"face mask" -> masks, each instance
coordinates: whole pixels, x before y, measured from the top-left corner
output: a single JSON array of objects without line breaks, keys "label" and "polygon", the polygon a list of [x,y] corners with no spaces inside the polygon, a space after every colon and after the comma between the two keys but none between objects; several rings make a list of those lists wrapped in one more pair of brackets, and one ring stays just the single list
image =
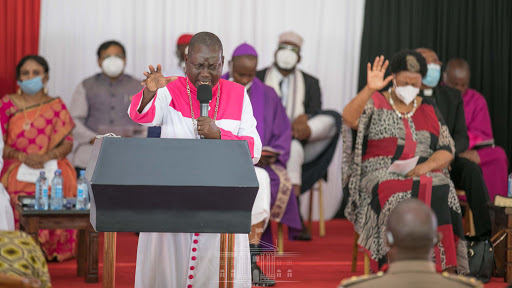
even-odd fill
[{"label": "face mask", "polygon": [[418,94],[420,89],[412,86],[413,85],[401,86],[396,86],[396,82],[394,82],[395,94],[396,92],[397,97],[407,105],[409,105],[415,98]]},{"label": "face mask", "polygon": [[43,89],[42,76],[40,76],[27,80],[21,81],[17,81],[17,83],[22,90],[26,93],[30,95],[34,95],[42,89]]},{"label": "face mask", "polygon": [[114,78],[122,74],[122,73],[124,69],[124,61],[120,58],[116,56],[110,56],[103,60],[102,65],[102,69],[105,74],[110,77]]},{"label": "face mask", "polygon": [[440,79],[441,75],[441,69],[440,65],[433,63],[427,65],[428,68],[426,76],[422,79],[423,84],[429,87],[436,87]]},{"label": "face mask", "polygon": [[290,70],[295,67],[298,62],[299,58],[298,54],[288,49],[282,49],[277,52],[276,57],[276,63],[279,68],[287,70]]}]

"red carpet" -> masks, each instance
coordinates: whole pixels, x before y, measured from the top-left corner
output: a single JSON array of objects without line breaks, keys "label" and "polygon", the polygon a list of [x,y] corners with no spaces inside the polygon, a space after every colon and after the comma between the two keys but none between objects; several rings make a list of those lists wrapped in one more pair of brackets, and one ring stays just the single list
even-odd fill
[{"label": "red carpet", "polygon": [[[279,288],[324,287],[337,287],[341,279],[355,275],[350,272],[351,264],[351,246],[353,242],[353,231],[352,226],[347,220],[334,220],[326,222],[326,237],[322,238],[318,237],[318,224],[314,223],[313,232],[314,240],[309,242],[285,241],[284,247],[286,253],[295,252],[275,259],[275,269],[281,270],[281,281],[275,286]],[[116,287],[133,287],[137,244],[137,236],[132,233],[118,233],[117,245]],[[83,282],[83,278],[76,276],[76,261],[72,260],[62,263],[49,263],[49,266],[53,287],[57,288],[78,287],[101,287],[103,237],[100,237],[100,283],[94,284],[87,284]],[[502,278],[495,278],[485,287],[507,287]],[[362,274],[362,252],[359,256],[358,274]]]}]

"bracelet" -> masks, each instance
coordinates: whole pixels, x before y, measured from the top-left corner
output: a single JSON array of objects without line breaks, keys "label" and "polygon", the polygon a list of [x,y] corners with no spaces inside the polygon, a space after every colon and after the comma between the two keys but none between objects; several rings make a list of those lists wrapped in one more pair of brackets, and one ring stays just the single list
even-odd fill
[{"label": "bracelet", "polygon": [[17,157],[20,162],[23,162],[23,158],[25,158],[26,154],[22,152],[19,152]]}]

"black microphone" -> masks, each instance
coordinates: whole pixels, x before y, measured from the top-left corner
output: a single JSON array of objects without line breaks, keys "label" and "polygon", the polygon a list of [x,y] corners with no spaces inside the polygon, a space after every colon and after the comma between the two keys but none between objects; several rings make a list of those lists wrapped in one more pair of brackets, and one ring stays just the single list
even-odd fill
[{"label": "black microphone", "polygon": [[206,84],[202,84],[198,87],[197,92],[197,98],[200,103],[201,111],[200,115],[208,117],[209,103],[212,99],[212,88],[210,85]]}]

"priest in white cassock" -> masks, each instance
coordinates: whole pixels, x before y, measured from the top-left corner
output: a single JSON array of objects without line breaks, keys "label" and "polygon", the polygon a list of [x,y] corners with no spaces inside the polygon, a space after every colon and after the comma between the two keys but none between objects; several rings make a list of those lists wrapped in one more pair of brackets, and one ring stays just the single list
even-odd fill
[{"label": "priest in white cassock", "polygon": [[[201,32],[194,35],[189,44],[189,50],[185,60],[187,77],[178,77],[174,82],[162,75],[160,64],[155,71],[154,66],[149,66],[150,71],[143,74],[147,77],[143,82],[145,88],[133,97],[129,110],[130,117],[135,121],[146,126],[162,126],[161,138],[187,138],[197,139],[202,136],[207,139],[238,140],[246,140],[254,163],[258,163],[262,149],[251,104],[244,86],[220,79],[224,62],[222,43],[216,35],[208,32]],[[162,233],[140,233],[137,255],[135,287],[251,287],[249,243],[247,234]],[[200,104],[197,98],[197,87],[202,84],[211,85],[213,94],[210,104],[208,117],[200,117]],[[234,257],[223,261],[222,256],[224,251],[231,252]]]}]

